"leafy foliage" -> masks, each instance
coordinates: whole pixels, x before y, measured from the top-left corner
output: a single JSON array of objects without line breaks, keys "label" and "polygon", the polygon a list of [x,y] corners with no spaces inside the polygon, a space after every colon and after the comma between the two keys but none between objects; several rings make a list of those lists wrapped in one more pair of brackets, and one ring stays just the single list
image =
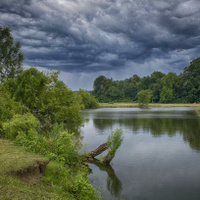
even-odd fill
[{"label": "leafy foliage", "polygon": [[58,80],[58,76],[59,72],[52,72],[48,73],[38,71],[36,68],[31,68],[26,70],[21,74],[17,76],[15,80],[9,80],[3,84],[10,92],[13,99],[18,102],[27,107],[33,115],[39,119],[41,123],[41,127],[48,133],[54,124],[64,122],[68,126],[78,126],[82,123],[81,108],[81,100],[79,96],[69,89]]},{"label": "leafy foliage", "polygon": [[95,189],[92,186],[88,181],[87,172],[83,169],[80,168],[81,164],[81,157],[79,154],[79,150],[81,146],[79,141],[74,139],[73,134],[68,134],[68,132],[64,130],[64,124],[55,124],[50,133],[49,136],[39,134],[36,130],[40,122],[30,113],[22,115],[15,115],[12,119],[8,121],[3,123],[3,128],[6,134],[7,138],[12,140],[18,145],[25,147],[28,151],[38,153],[47,157],[51,161],[55,161],[53,166],[49,164],[46,173],[46,183],[55,185],[60,192],[64,194],[67,192],[77,199],[89,200],[90,199],[100,199],[100,197],[96,195]]},{"label": "leafy foliage", "polygon": [[[66,131],[60,131],[55,134],[57,135],[53,135],[56,133],[51,133],[49,137],[42,135],[38,134],[35,130],[35,124],[33,125],[34,124],[30,122],[29,121],[29,125],[25,126],[28,122],[24,122],[20,123],[19,122],[18,128],[22,123],[26,128],[26,130],[19,129],[17,133],[19,134],[15,135],[16,139],[13,137],[13,134],[8,134],[10,129],[14,134],[14,129],[16,129],[16,125],[12,123],[7,123],[4,125],[5,129],[6,132],[7,130],[7,137],[10,139],[15,139],[15,143],[21,146],[23,146],[27,148],[27,150],[46,156],[51,160],[56,160],[64,164],[73,165],[77,165],[81,161],[80,158],[79,152],[80,146],[81,146],[79,140],[75,141],[74,138],[73,134],[68,134],[68,132]],[[12,127],[8,128],[8,126],[9,125]]]},{"label": "leafy foliage", "polygon": [[168,74],[164,74],[160,72],[154,72],[149,76],[145,76],[141,79],[139,76],[135,75],[122,81],[115,81],[104,76],[100,76],[95,79],[93,86],[93,93],[96,98],[101,102],[136,102],[138,97],[137,94],[142,90],[149,90],[152,95],[152,102],[159,103],[157,102],[168,103],[192,103],[196,102],[196,103],[200,102],[200,57],[191,62],[189,66],[184,69],[184,72],[179,75],[174,74],[176,73],[169,72]]},{"label": "leafy foliage", "polygon": [[[56,172],[56,178],[51,175],[46,176],[48,184],[52,185],[56,184],[55,188],[59,190],[62,194],[61,196],[69,197],[67,192],[71,193],[70,199],[101,199],[95,194],[95,190],[89,182],[86,170],[82,168],[82,159],[79,153],[81,145],[80,141],[74,138],[74,134],[69,134],[68,129],[72,126],[80,127],[82,121],[81,110],[83,103],[85,108],[91,108],[98,105],[96,99],[88,93],[82,93],[82,96],[68,89],[58,78],[59,72],[40,72],[35,68],[31,68],[22,72],[21,64],[23,59],[23,56],[20,50],[20,42],[14,44],[9,28],[2,29],[0,26],[0,102],[0,135],[8,139],[13,140],[15,144],[25,147],[29,151],[43,155],[56,163],[51,169]],[[64,200],[69,198],[60,198]],[[55,181],[57,178],[58,182]]]},{"label": "leafy foliage", "polygon": [[81,97],[83,109],[90,109],[97,108],[99,107],[98,102],[98,100],[92,95],[90,93],[83,90],[79,90],[78,95]]},{"label": "leafy foliage", "polygon": [[25,115],[14,115],[12,119],[8,121],[3,123],[3,129],[6,134],[6,138],[10,139],[14,139],[18,136],[17,135],[23,134],[27,135],[30,134],[34,134],[36,133],[36,129],[39,125],[39,121],[30,113],[26,113]]},{"label": "leafy foliage", "polygon": [[117,150],[120,146],[123,140],[122,134],[123,134],[122,130],[121,129],[117,129],[114,131],[112,131],[111,135],[108,136],[108,141],[107,139],[108,147],[108,151],[111,155],[115,155],[115,154]]},{"label": "leafy foliage", "polygon": [[71,172],[68,168],[64,166],[59,163],[51,161],[48,165],[45,174],[47,178],[46,178],[45,182],[58,185],[60,186],[61,190],[66,191],[74,195],[76,199],[87,200],[96,200],[101,199],[96,193],[94,188],[92,186],[88,181],[87,172],[83,170],[83,172],[81,173],[76,174]]},{"label": "leafy foliage", "polygon": [[0,85],[0,117],[0,135],[3,134],[2,131],[2,123],[8,121],[6,120],[10,120],[15,114],[21,114],[23,109],[20,103],[16,102],[12,99],[11,100],[10,94],[9,92],[4,89],[6,88],[4,88]]},{"label": "leafy foliage", "polygon": [[138,95],[138,100],[140,108],[141,107],[147,107],[149,102],[150,102],[151,96],[151,92],[150,94],[149,90],[142,90],[138,93],[137,97]]},{"label": "leafy foliage", "polygon": [[20,49],[21,49],[21,47],[20,42],[18,42],[14,43],[14,40],[11,34],[11,30],[9,27],[3,28],[0,25],[0,82],[7,80],[9,78],[13,78],[15,77],[22,72],[22,69],[23,55]]}]

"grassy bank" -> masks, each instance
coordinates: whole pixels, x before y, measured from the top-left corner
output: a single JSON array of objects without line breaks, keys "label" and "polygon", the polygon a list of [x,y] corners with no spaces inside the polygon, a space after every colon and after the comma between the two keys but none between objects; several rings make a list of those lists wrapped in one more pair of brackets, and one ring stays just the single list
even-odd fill
[{"label": "grassy bank", "polygon": [[[49,160],[41,156],[31,153],[27,152],[24,148],[16,147],[11,141],[5,140],[0,139],[0,199],[4,200],[7,199],[16,199],[14,200],[23,199],[64,199],[74,199],[71,194],[66,193],[62,193],[58,190],[57,190],[55,186],[48,184],[43,181],[44,177],[38,177],[34,172],[27,174],[28,169],[32,166],[32,170],[36,166],[36,162],[45,162]],[[21,179],[28,178],[29,175],[28,183]],[[20,177],[16,175],[20,173]],[[39,179],[36,182],[35,178]]]},{"label": "grassy bank", "polygon": [[[103,108],[116,108],[131,107],[139,107],[138,104],[139,103],[99,103],[100,107]],[[199,107],[200,105],[200,104],[171,104],[155,103],[151,103],[147,105],[149,105],[149,107]]]},{"label": "grassy bank", "polygon": [[[77,200],[81,199],[85,200],[94,199],[100,199],[100,197],[95,196],[93,187],[88,182],[87,177],[87,173],[84,173],[84,169],[75,172],[74,169],[75,168],[56,161],[50,161],[48,164],[48,159],[33,153],[27,152],[25,148],[20,147],[16,146],[11,142],[7,140],[0,139],[0,199],[4,200],[9,199],[21,200],[22,199],[29,199],[34,200],[49,199],[56,200],[60,199],[65,200]],[[38,175],[37,168],[37,163],[47,163],[46,168],[44,173]]]}]

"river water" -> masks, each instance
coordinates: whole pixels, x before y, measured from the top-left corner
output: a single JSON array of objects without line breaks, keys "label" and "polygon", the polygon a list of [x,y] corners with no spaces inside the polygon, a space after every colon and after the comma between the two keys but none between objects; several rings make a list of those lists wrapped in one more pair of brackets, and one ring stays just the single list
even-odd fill
[{"label": "river water", "polygon": [[89,177],[91,182],[102,194],[104,200],[196,200],[200,200],[200,117],[194,111],[195,108],[153,108],[149,109],[129,108],[101,108],[103,109],[85,110],[83,113],[85,120],[84,126],[81,130],[83,137],[84,148],[86,152],[96,149],[99,145],[107,141],[107,138],[110,133],[118,128],[122,128],[124,139],[122,143],[110,165],[106,167],[99,167],[93,164],[89,164],[92,171]]}]

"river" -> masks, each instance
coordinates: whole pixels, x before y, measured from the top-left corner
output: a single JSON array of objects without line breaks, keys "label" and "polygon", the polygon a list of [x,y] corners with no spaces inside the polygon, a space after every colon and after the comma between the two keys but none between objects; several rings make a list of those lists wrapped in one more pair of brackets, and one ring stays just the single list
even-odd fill
[{"label": "river", "polygon": [[109,134],[118,128],[122,129],[123,133],[124,139],[113,160],[110,166],[101,168],[93,164],[89,164],[92,172],[89,176],[90,181],[102,194],[104,200],[196,200],[200,200],[200,117],[194,111],[195,108],[189,108],[152,108],[148,109],[130,108],[105,108],[90,110],[85,110],[83,113],[85,120],[84,126],[81,130],[83,137],[84,148],[86,152],[93,150],[106,141]]}]

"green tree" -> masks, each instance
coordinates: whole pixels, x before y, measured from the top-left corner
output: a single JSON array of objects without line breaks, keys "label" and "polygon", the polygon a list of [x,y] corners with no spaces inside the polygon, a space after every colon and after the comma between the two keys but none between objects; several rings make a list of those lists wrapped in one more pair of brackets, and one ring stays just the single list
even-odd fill
[{"label": "green tree", "polygon": [[22,69],[23,55],[21,51],[21,47],[20,42],[18,42],[14,43],[14,40],[11,34],[11,29],[8,27],[4,28],[0,27],[0,80],[1,82],[6,80],[9,78],[13,78],[15,77],[22,72]]},{"label": "green tree", "polygon": [[0,136],[3,135],[2,128],[2,123],[7,121],[11,119],[16,114],[21,114],[23,110],[23,109],[20,103],[14,101],[11,97],[10,93],[1,85],[0,86],[0,118]]},{"label": "green tree", "polygon": [[35,117],[41,121],[41,127],[48,130],[52,127],[54,123],[65,123],[69,127],[78,126],[82,123],[81,108],[81,101],[80,97],[72,91],[67,88],[63,83],[58,80],[58,72],[40,72],[35,68],[31,68],[26,70],[21,74],[17,76],[15,80],[11,79],[4,83],[5,87],[9,90],[12,95],[12,98],[19,102],[23,105],[26,106]]},{"label": "green tree", "polygon": [[163,103],[171,103],[175,101],[177,101],[177,100],[179,97],[180,92],[179,91],[179,78],[175,73],[169,72],[168,74],[163,77],[161,81],[163,86],[162,90],[160,94],[160,101]]},{"label": "green tree", "polygon": [[152,102],[155,102],[156,103],[160,101],[160,94],[162,90],[162,84],[161,80],[163,76],[164,78],[165,74],[155,71],[157,72],[153,72],[150,77],[150,81],[149,90],[153,91],[152,92]]},{"label": "green tree", "polygon": [[173,102],[175,97],[174,98],[173,89],[169,88],[165,86],[164,86],[160,95],[161,98],[160,99],[161,102],[164,103],[172,103]]},{"label": "green tree", "polygon": [[188,67],[185,68],[183,74],[180,75],[182,86],[182,100],[191,103],[196,102],[200,102],[200,58],[196,58],[198,59],[193,60]]},{"label": "green tree", "polygon": [[105,83],[107,79],[105,76],[98,76],[100,77],[96,78],[93,84],[93,93],[98,100],[100,101],[105,97],[102,97],[105,90],[104,87],[105,89]]},{"label": "green tree", "polygon": [[78,95],[81,97],[83,109],[90,109],[97,108],[99,107],[98,102],[98,100],[91,94],[90,93],[83,90],[79,90]]},{"label": "green tree", "polygon": [[138,102],[140,107],[145,108],[143,107],[148,107],[148,103],[149,103],[151,98],[151,94],[149,90],[140,90],[142,91],[138,92],[137,97],[138,95]]},{"label": "green tree", "polygon": [[131,101],[136,101],[137,99],[137,94],[139,90],[139,87],[141,80],[139,76],[135,74],[135,76],[134,74],[131,78],[127,79],[124,80],[124,88],[125,98],[130,101],[133,100]]},{"label": "green tree", "polygon": [[13,116],[13,118],[8,121],[3,123],[3,130],[6,132],[5,137],[12,140],[16,139],[17,136],[21,133],[23,133],[27,135],[30,134],[36,134],[36,129],[39,125],[39,122],[37,118],[35,117],[30,113],[25,113],[27,114],[21,115],[17,114]]}]

